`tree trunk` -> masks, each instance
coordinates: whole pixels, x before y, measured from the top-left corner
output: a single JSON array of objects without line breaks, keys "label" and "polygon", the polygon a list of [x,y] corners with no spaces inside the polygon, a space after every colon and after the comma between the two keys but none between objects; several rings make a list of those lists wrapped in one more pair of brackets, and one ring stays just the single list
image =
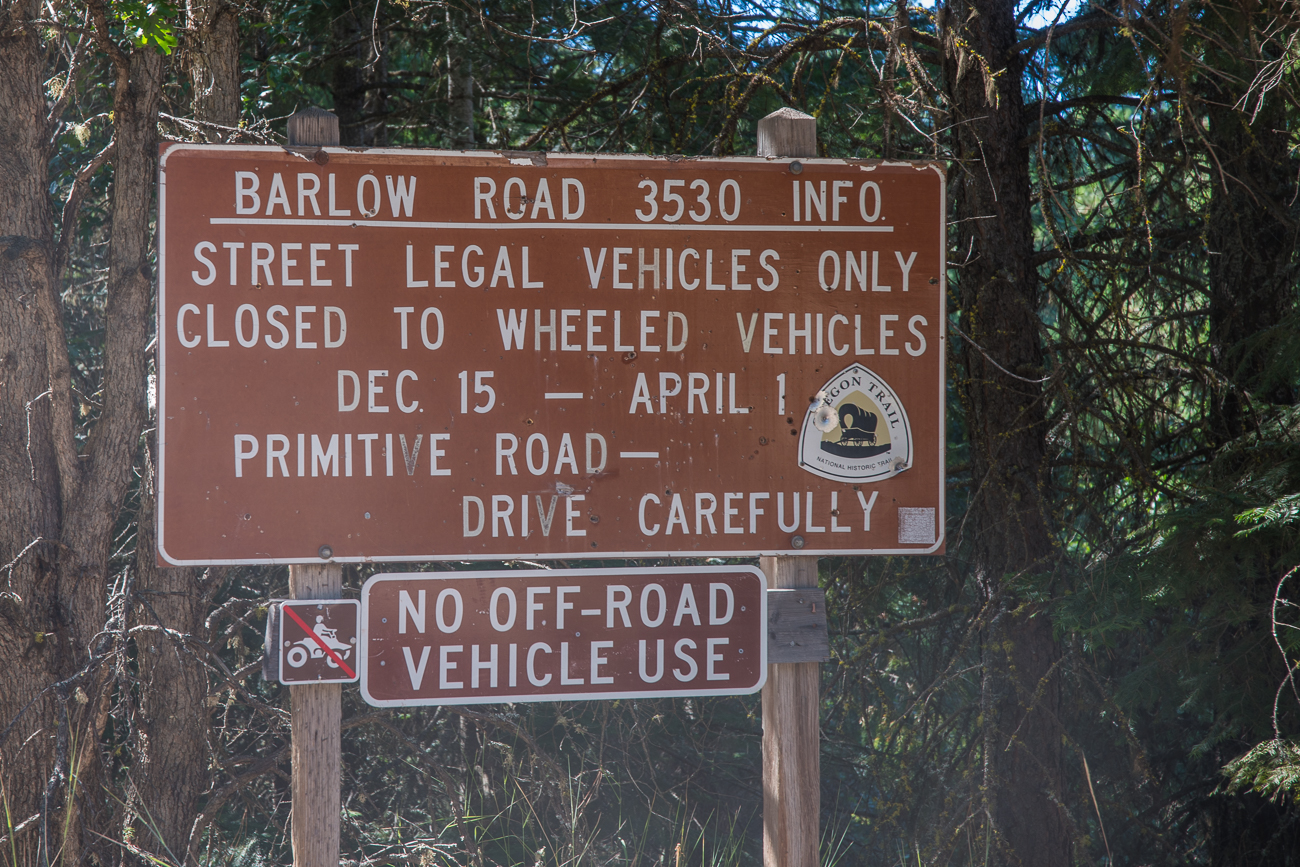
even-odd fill
[{"label": "tree trunk", "polygon": [[[138,603],[134,611],[137,624],[151,628],[135,636],[139,673],[138,710],[133,731],[134,764],[128,823],[135,826],[137,845],[160,856],[183,861],[198,861],[191,833],[200,799],[210,786],[211,728],[206,700],[209,688],[208,670],[199,652],[184,643],[186,635],[207,639],[204,621],[219,574],[195,568],[168,568],[159,565],[156,553],[155,439],[151,436],[144,462],[136,553]],[[230,139],[225,130],[238,127],[240,116],[239,83],[239,32],[235,9],[221,0],[199,0],[188,7],[192,33],[186,48],[194,120],[201,123],[196,137],[213,143]]]},{"label": "tree trunk", "polygon": [[994,864],[1064,867],[1070,863],[1070,835],[1063,807],[1062,737],[1058,716],[1060,686],[1053,666],[1060,656],[1048,614],[1019,595],[1020,579],[1047,571],[1053,550],[1045,492],[1045,417],[1041,384],[1043,358],[1038,311],[1038,279],[1033,264],[1032,208],[1019,59],[1015,54],[1015,5],[1009,0],[954,0],[944,12],[944,69],[951,104],[955,165],[953,175],[962,327],[971,338],[963,345],[966,379],[961,390],[968,418],[974,488],[962,546],[968,552],[984,604],[982,695],[985,827]]},{"label": "tree trunk", "polygon": [[[1210,442],[1220,447],[1256,429],[1268,404],[1294,405],[1295,262],[1300,229],[1296,222],[1297,164],[1288,150],[1288,126],[1294,129],[1283,87],[1262,96],[1262,105],[1243,86],[1254,80],[1263,63],[1278,58],[1266,55],[1270,41],[1260,36],[1277,26],[1271,9],[1220,3],[1213,7],[1217,44],[1204,58],[1209,67],[1196,83],[1208,123],[1204,132],[1212,188],[1205,234],[1209,299],[1209,344],[1214,367],[1227,383],[1215,393],[1209,411]],[[1203,809],[1209,865],[1294,865],[1298,835],[1294,809],[1273,804],[1253,792],[1208,798]],[[1252,642],[1268,631],[1268,613],[1281,574],[1243,558],[1235,575],[1236,590],[1260,612],[1253,631],[1228,640],[1233,644]],[[1244,727],[1219,747],[1215,770],[1253,745]],[[1232,465],[1244,474],[1262,458],[1234,449],[1216,462],[1223,473]]]},{"label": "tree trunk", "polygon": [[15,841],[2,846],[7,855],[12,844],[20,864],[37,863],[41,841],[39,815],[55,749],[55,697],[45,689],[69,668],[76,650],[56,595],[55,565],[60,519],[58,471],[50,436],[53,418],[42,300],[52,295],[54,226],[47,190],[46,104],[43,93],[44,50],[34,29],[25,23],[39,16],[39,2],[20,2],[0,9],[0,115],[7,120],[0,124],[0,367],[0,562],[13,565],[0,575],[0,670],[6,673],[0,696],[0,794],[9,809],[9,822],[18,829]]},{"label": "tree trunk", "polygon": [[193,32],[187,43],[187,63],[191,89],[191,107],[195,120],[215,125],[201,127],[199,133],[201,140],[212,142],[230,141],[230,134],[218,127],[238,128],[240,116],[239,40],[238,9],[224,0],[190,0],[188,18]]},{"label": "tree trunk", "polygon": [[1279,350],[1286,351],[1290,341],[1276,330],[1292,328],[1286,318],[1294,311],[1293,269],[1298,233],[1292,207],[1297,191],[1295,163],[1290,157],[1286,96],[1276,91],[1267,95],[1257,115],[1236,108],[1241,87],[1226,87],[1225,82],[1251,82],[1259,69],[1251,60],[1250,19],[1226,6],[1217,20],[1238,25],[1238,33],[1224,27],[1223,41],[1230,50],[1211,51],[1206,59],[1219,73],[1204,76],[1203,86],[1209,124],[1206,131],[1212,188],[1206,232],[1210,302],[1209,308],[1211,355],[1216,368],[1231,383],[1213,401],[1211,416],[1212,438],[1222,444],[1250,429],[1248,394],[1263,403],[1292,404],[1296,397],[1291,380],[1290,364],[1278,365]]},{"label": "tree trunk", "polygon": [[190,831],[198,813],[198,801],[210,786],[211,728],[206,700],[209,688],[208,670],[199,650],[185,644],[185,636],[207,637],[204,622],[216,576],[195,568],[167,568],[156,564],[154,462],[152,454],[146,456],[137,541],[138,602],[135,611],[136,625],[151,628],[135,636],[139,680],[138,703],[132,741],[134,756],[129,823],[135,826],[137,844],[145,850],[185,863],[198,861]]},{"label": "tree trunk", "polygon": [[[91,656],[97,649],[93,644],[105,624],[110,555],[115,525],[131,482],[143,424],[146,418],[147,347],[152,329],[151,218],[156,177],[158,115],[164,67],[162,57],[151,47],[137,47],[127,56],[114,51],[116,74],[113,124],[115,143],[108,258],[108,296],[105,327],[103,409],[87,440],[84,454],[74,459],[75,484],[65,485],[64,504],[62,589],[60,595],[74,611],[75,636],[79,650]],[[88,758],[99,754],[98,745],[107,717],[108,666],[95,680],[89,708],[103,708],[80,734]],[[111,831],[110,817],[96,812],[83,817],[82,852],[97,849],[103,864],[116,853],[103,836]],[[93,763],[80,771],[86,805],[102,805],[103,770]],[[107,40],[106,28],[100,30],[101,39]]]},{"label": "tree trunk", "polygon": [[[144,415],[145,348],[151,326],[149,249],[162,61],[152,48],[125,53],[111,43],[104,4],[90,4],[98,40],[110,55],[116,76],[113,107],[114,161],[100,414],[81,449],[75,435],[74,399],[58,269],[62,257],[54,236],[47,168],[51,129],[42,92],[48,54],[31,24],[41,16],[39,3],[17,3],[0,10],[0,142],[0,283],[0,353],[5,369],[0,402],[0,556],[10,563],[0,613],[0,665],[7,674],[0,702],[5,738],[0,747],[0,782],[14,825],[23,828],[14,842],[20,863],[85,863],[92,854],[106,864],[112,857],[100,835],[111,831],[103,787],[111,784],[99,761],[100,737],[108,720],[113,639],[121,632],[105,629],[111,540],[132,473]],[[76,233],[74,208],[64,235]]]},{"label": "tree trunk", "polygon": [[333,24],[336,59],[333,65],[330,85],[334,103],[334,110],[339,119],[341,145],[347,147],[362,147],[373,145],[373,133],[367,122],[367,95],[369,87],[366,72],[370,41],[359,19],[350,7],[338,13]]},{"label": "tree trunk", "polygon": [[454,14],[449,6],[446,13],[449,119],[451,138],[451,147],[470,151],[477,146],[475,131],[473,94],[474,86],[472,59],[468,55],[468,41],[465,34],[465,26],[461,15]]}]

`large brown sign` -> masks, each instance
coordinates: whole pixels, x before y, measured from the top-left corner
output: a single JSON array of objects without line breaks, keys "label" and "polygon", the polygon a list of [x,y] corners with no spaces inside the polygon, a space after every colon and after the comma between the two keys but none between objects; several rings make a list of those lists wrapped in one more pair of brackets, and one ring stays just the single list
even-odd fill
[{"label": "large brown sign", "polygon": [[766,582],[762,573],[751,567],[686,567],[663,569],[603,569],[376,575],[364,585],[362,597],[361,685],[364,699],[375,707],[699,695],[737,695],[757,692],[765,682],[767,641]]},{"label": "large brown sign", "polygon": [[939,165],[836,160],[686,159],[327,149],[299,154],[273,148],[175,145],[161,159],[159,321],[159,556],[173,564],[575,557],[783,553],[930,553],[942,550],[944,514],[944,175]]}]

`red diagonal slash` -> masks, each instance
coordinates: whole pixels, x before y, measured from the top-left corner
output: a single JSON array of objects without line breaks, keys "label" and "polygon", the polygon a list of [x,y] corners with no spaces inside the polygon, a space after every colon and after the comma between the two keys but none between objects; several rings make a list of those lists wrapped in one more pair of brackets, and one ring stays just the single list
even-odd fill
[{"label": "red diagonal slash", "polygon": [[355,673],[323,640],[289,605],[285,605],[283,609],[322,649],[350,678],[357,677]]}]

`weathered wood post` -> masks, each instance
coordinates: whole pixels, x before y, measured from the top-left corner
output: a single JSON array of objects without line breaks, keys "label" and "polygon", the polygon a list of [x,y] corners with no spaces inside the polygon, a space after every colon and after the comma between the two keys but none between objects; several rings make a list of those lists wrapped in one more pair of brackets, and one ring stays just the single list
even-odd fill
[{"label": "weathered wood post", "polygon": [[337,147],[340,142],[340,131],[338,117],[331,112],[313,106],[300,110],[287,119],[287,136],[290,148]]},{"label": "weathered wood post", "polygon": [[[290,686],[292,739],[292,823],[291,838],[294,867],[337,867],[339,860],[341,803],[341,683]],[[321,564],[290,566],[289,591],[291,599],[339,599],[342,594],[342,566],[328,561],[333,552],[325,544],[320,548]],[[314,147],[337,146],[340,140],[338,118],[331,113],[317,108],[308,108],[290,117],[287,126],[290,147]]]},{"label": "weathered wood post", "polygon": [[[819,723],[820,663],[812,662],[770,664],[762,696],[763,740],[763,837],[764,867],[817,867],[819,863],[819,818],[820,800]],[[817,156],[815,118],[790,108],[782,108],[759,121],[757,135],[759,157],[810,158]],[[773,556],[761,558],[761,567],[771,588],[817,588],[818,558],[814,557]]]}]

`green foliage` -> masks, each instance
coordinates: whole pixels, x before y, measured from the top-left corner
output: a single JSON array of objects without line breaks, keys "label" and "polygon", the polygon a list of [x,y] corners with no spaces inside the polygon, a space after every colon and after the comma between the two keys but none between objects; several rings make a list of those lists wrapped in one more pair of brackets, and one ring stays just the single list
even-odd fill
[{"label": "green foliage", "polygon": [[1224,767],[1229,779],[1227,789],[1231,792],[1250,790],[1279,801],[1289,798],[1293,801],[1300,799],[1300,745],[1284,740],[1274,739],[1260,743],[1244,755]]},{"label": "green foliage", "polygon": [[1238,531],[1235,535],[1239,537],[1245,537],[1264,530],[1273,530],[1288,526],[1300,519],[1300,494],[1288,494],[1264,506],[1245,510],[1234,517],[1238,524],[1245,525],[1244,529]]},{"label": "green foliage", "polygon": [[176,7],[166,0],[115,0],[113,7],[119,15],[132,43],[142,47],[152,47],[161,54],[171,55],[179,43],[172,22],[178,13]]}]

